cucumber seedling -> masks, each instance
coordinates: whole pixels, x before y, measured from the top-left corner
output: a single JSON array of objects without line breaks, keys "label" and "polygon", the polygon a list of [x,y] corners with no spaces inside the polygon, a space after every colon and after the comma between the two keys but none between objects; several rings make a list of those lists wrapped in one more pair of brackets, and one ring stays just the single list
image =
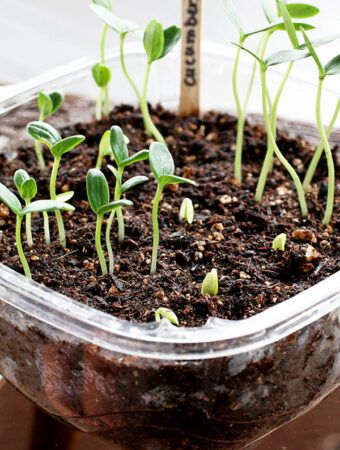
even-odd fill
[{"label": "cucumber seedling", "polygon": [[192,200],[189,198],[184,198],[181,204],[181,205],[179,213],[179,218],[180,222],[186,222],[191,225],[194,219],[194,208]]},{"label": "cucumber seedling", "polygon": [[[42,92],[38,93],[37,101],[39,112],[39,121],[44,121],[49,116],[53,114],[59,109],[63,102],[63,97],[61,93],[56,91],[49,94]],[[41,171],[45,170],[46,166],[43,154],[42,146],[39,141],[35,140],[35,151],[36,155]]]},{"label": "cucumber seedling", "polygon": [[212,269],[209,273],[207,273],[202,283],[201,288],[201,294],[203,295],[216,296],[218,293],[219,285],[218,278],[218,274],[216,269]]},{"label": "cucumber seedling", "polygon": [[[262,59],[264,57],[269,40],[274,32],[285,30],[285,25],[283,20],[278,16],[278,12],[273,6],[272,2],[265,2],[264,9],[269,24],[263,27],[247,32],[244,29],[241,17],[237,9],[232,0],[222,0],[225,12],[228,18],[238,31],[239,39],[238,46],[243,46],[248,37],[261,33],[261,37],[256,52]],[[249,102],[254,84],[257,66],[256,59],[253,64],[244,102],[242,104],[239,93],[238,86],[238,81],[239,65],[242,48],[238,47],[234,63],[232,79],[232,88],[238,117],[236,137],[236,146],[234,162],[234,176],[240,183],[242,179],[242,159],[245,121]],[[291,68],[290,68],[283,81],[279,89],[272,106],[274,115],[276,117],[277,106],[285,84],[288,78]],[[304,9],[305,17],[309,17],[317,13],[319,9],[312,7],[310,11],[307,4]],[[294,27],[298,30],[300,26],[308,30],[313,29],[312,25],[300,23],[294,23]],[[299,17],[304,17],[301,10]]]},{"label": "cucumber seedling", "polygon": [[[101,169],[104,157],[109,156],[113,156],[110,143],[110,130],[106,130],[102,136],[99,145],[98,157],[97,158],[96,167],[97,169]],[[124,137],[126,144],[129,144],[129,139],[125,134]]]},{"label": "cucumber seedling", "polygon": [[[28,173],[24,169],[20,169],[15,172],[14,177],[14,183],[20,196],[24,201],[26,206],[28,206],[37,194],[37,184],[34,178],[30,177]],[[32,231],[31,222],[31,215],[32,214],[28,213],[25,218],[26,230],[26,239],[28,247],[32,247],[33,245]]]},{"label": "cucumber seedling", "polygon": [[[108,116],[110,111],[109,87],[109,83],[111,79],[111,72],[109,67],[107,66],[106,61],[105,50],[107,35],[109,29],[108,25],[104,23],[101,35],[100,44],[100,62],[93,65],[92,68],[92,75],[94,80],[99,88],[99,92],[97,98],[95,110],[95,116],[97,120],[101,120],[103,115]],[[90,6],[98,7],[102,8],[108,11],[112,11],[112,5],[111,0],[92,0],[93,4]]]},{"label": "cucumber seedling", "polygon": [[105,214],[119,208],[132,205],[133,203],[127,200],[122,200],[110,202],[110,195],[107,181],[103,173],[98,169],[90,169],[87,174],[86,181],[86,187],[88,199],[91,209],[97,216],[95,236],[95,244],[98,257],[102,273],[102,275],[107,275],[108,271],[103,249],[101,245],[101,232],[104,215]]},{"label": "cucumber seedling", "polygon": [[40,200],[29,203],[23,208],[18,197],[14,194],[4,185],[0,182],[0,199],[16,216],[16,245],[21,264],[24,270],[25,275],[27,278],[31,278],[31,272],[23,250],[21,236],[21,232],[22,222],[25,216],[34,212],[39,212],[37,213],[52,211],[59,211],[63,210],[68,211],[74,211],[74,207],[58,200]]},{"label": "cucumber seedling", "polygon": [[323,65],[312,43],[309,39],[305,31],[301,30],[304,38],[305,44],[311,55],[318,69],[318,86],[316,100],[316,121],[321,140],[326,157],[328,173],[328,181],[326,206],[323,220],[323,224],[328,225],[332,217],[334,205],[335,185],[335,171],[333,158],[327,134],[323,124],[321,103],[322,101],[322,94],[324,81],[327,76],[340,74],[340,54],[336,56]]},{"label": "cucumber seedling", "polygon": [[[110,148],[114,158],[117,167],[108,164],[108,169],[112,172],[116,180],[114,195],[114,200],[119,201],[122,194],[126,192],[130,189],[149,180],[147,176],[134,176],[123,183],[122,180],[124,171],[126,167],[149,158],[149,150],[142,150],[130,156],[129,155],[127,144],[127,139],[123,132],[119,126],[112,126],[110,132]],[[115,208],[111,212],[106,229],[106,242],[109,258],[109,272],[113,274],[113,255],[111,243],[111,233],[112,225],[115,214],[117,215],[118,229],[118,239],[119,243],[123,243],[125,236],[125,228],[123,212],[121,208]]]},{"label": "cucumber seedling", "polygon": [[287,238],[286,234],[285,233],[281,233],[275,237],[272,243],[272,249],[275,250],[279,250],[283,252],[285,251],[286,238]]},{"label": "cucumber seedling", "polygon": [[159,244],[159,234],[158,211],[162,193],[165,187],[170,184],[187,183],[196,186],[195,182],[189,179],[181,177],[175,175],[175,167],[173,158],[166,146],[158,142],[155,142],[151,144],[149,151],[149,160],[152,172],[157,182],[157,188],[153,202],[152,213],[153,237],[153,243],[151,265],[151,273],[155,273],[157,266],[157,260]]},{"label": "cucumber seedling", "polygon": [[174,325],[179,326],[179,321],[175,313],[171,310],[167,308],[161,307],[155,311],[155,318],[156,322],[159,322],[163,319],[161,318],[166,318],[168,321]]},{"label": "cucumber seedling", "polygon": [[[50,196],[51,200],[57,200],[56,187],[56,182],[61,159],[63,155],[67,153],[84,141],[85,137],[81,135],[72,136],[62,139],[60,135],[56,129],[50,125],[39,121],[28,123],[26,128],[27,132],[36,140],[47,146],[54,158],[52,171],[50,179]],[[64,224],[60,210],[56,210],[55,212],[57,223],[60,243],[64,247],[66,247],[66,238]]]}]

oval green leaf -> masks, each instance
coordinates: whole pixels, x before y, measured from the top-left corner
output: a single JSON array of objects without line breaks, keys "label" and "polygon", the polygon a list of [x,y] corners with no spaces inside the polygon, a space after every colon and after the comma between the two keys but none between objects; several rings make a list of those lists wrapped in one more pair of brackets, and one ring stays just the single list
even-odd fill
[{"label": "oval green leaf", "polygon": [[168,54],[175,46],[178,42],[181,36],[181,30],[179,27],[175,26],[171,26],[171,27],[165,29],[164,32],[164,43],[163,50],[159,59],[162,58]]},{"label": "oval green leaf", "polygon": [[20,190],[20,195],[26,202],[30,202],[37,194],[37,184],[34,178],[29,178],[22,183]]},{"label": "oval green leaf", "polygon": [[37,101],[41,119],[43,120],[52,113],[53,108],[53,104],[51,99],[49,95],[48,95],[43,92],[38,93],[38,97]]},{"label": "oval green leaf", "polygon": [[168,184],[181,184],[186,183],[196,186],[196,183],[193,181],[189,179],[183,177],[172,175],[161,175],[158,179],[159,184],[162,186],[164,186]]},{"label": "oval green leaf", "polygon": [[0,184],[0,201],[1,201],[15,214],[19,216],[23,215],[22,214],[22,206],[19,200],[14,193],[11,192],[6,186],[1,183]]},{"label": "oval green leaf", "polygon": [[164,318],[174,325],[179,326],[179,321],[175,313],[171,310],[167,308],[161,307],[155,311],[155,318],[156,322],[160,322],[162,318]]},{"label": "oval green leaf", "polygon": [[159,180],[159,177],[163,175],[173,175],[175,170],[174,161],[172,156],[170,152],[167,147],[163,144],[158,142],[154,142],[150,145],[149,154],[149,158],[151,169],[156,179]]},{"label": "oval green leaf", "polygon": [[55,113],[60,107],[62,105],[64,98],[62,94],[59,92],[55,91],[51,93],[50,92],[49,96],[52,102],[52,106],[53,105],[51,114]]},{"label": "oval green leaf", "polygon": [[109,189],[107,181],[103,173],[98,169],[90,169],[87,174],[86,181],[86,185],[87,195],[89,202],[91,208],[94,213],[98,215],[98,210],[103,206],[109,203]]},{"label": "oval green leaf", "polygon": [[310,56],[310,52],[307,50],[292,49],[288,50],[283,50],[272,54],[266,59],[265,63],[266,67],[268,67],[288,62],[296,61],[302,59],[306,58]]},{"label": "oval green leaf", "polygon": [[[267,31],[275,32],[276,31],[286,31],[286,27],[284,23],[282,22],[278,22],[280,23],[273,23],[265,27],[254,30],[246,33],[244,37],[249,37],[249,36]],[[300,31],[301,26],[304,30],[314,30],[315,28],[314,26],[306,23],[296,22],[293,23],[293,24],[296,31]]]},{"label": "oval green leaf", "polygon": [[326,74],[329,75],[336,75],[340,73],[340,55],[338,55],[336,56],[326,63],[325,68]]},{"label": "oval green leaf", "polygon": [[94,79],[96,83],[99,87],[105,87],[110,81],[111,77],[111,73],[109,67],[103,64],[99,63],[98,63],[92,66],[92,74]]},{"label": "oval green leaf", "polygon": [[111,149],[113,153],[117,166],[121,166],[122,162],[129,157],[126,141],[124,134],[122,130],[119,126],[116,125],[111,127],[110,134],[110,141]]},{"label": "oval green leaf", "polygon": [[286,6],[287,10],[292,18],[295,18],[300,19],[312,17],[318,14],[321,11],[316,7],[314,6],[309,4],[299,3],[289,3],[291,4],[286,4]]},{"label": "oval green leaf", "polygon": [[123,193],[132,188],[136,186],[149,180],[149,178],[145,176],[136,176],[128,180],[121,185],[121,193]]},{"label": "oval green leaf", "polygon": [[126,159],[121,162],[121,165],[125,167],[141,161],[146,160],[149,158],[149,151],[147,150],[142,150],[138,152]]},{"label": "oval green leaf", "polygon": [[33,202],[26,206],[23,210],[23,215],[24,215],[35,212],[47,212],[56,210],[73,211],[76,209],[71,205],[57,200],[38,200],[34,202]]},{"label": "oval green leaf", "polygon": [[72,199],[74,195],[74,191],[67,191],[69,192],[64,192],[59,194],[56,196],[57,200],[63,202],[67,202]]},{"label": "oval green leaf", "polygon": [[39,141],[46,145],[50,148],[60,141],[61,141],[61,137],[56,129],[50,125],[44,122],[40,121],[35,121],[27,124],[26,130],[30,136],[34,139]]},{"label": "oval green leaf", "polygon": [[160,58],[162,54],[164,46],[164,36],[163,27],[161,23],[155,20],[151,20],[147,26],[145,30],[143,40],[144,48],[146,52],[149,64],[156,60]]},{"label": "oval green leaf", "polygon": [[100,155],[104,156],[108,156],[112,154],[112,152],[110,144],[110,130],[106,130],[102,136],[99,145],[99,151]]},{"label": "oval green leaf", "polygon": [[134,203],[128,200],[117,200],[119,201],[114,201],[106,204],[99,208],[97,212],[97,215],[101,216],[116,209],[121,207],[132,206],[133,204]]},{"label": "oval green leaf", "polygon": [[30,178],[29,174],[23,169],[18,169],[14,174],[14,178],[13,176],[14,183],[20,195],[20,190],[23,183]]},{"label": "oval green leaf", "polygon": [[117,16],[110,11],[106,8],[102,6],[96,5],[90,5],[90,7],[95,14],[109,26],[113,30],[120,34],[125,34],[130,32],[134,32],[140,29],[139,25],[135,23],[121,18]]},{"label": "oval green leaf", "polygon": [[107,167],[112,173],[119,182],[121,182],[121,177],[117,169],[113,166],[109,164],[108,163]]},{"label": "oval green leaf", "polygon": [[85,136],[81,135],[74,135],[76,136],[72,136],[62,139],[62,140],[51,147],[51,152],[55,157],[59,158],[64,154],[70,151],[80,144],[82,142],[85,140]]}]

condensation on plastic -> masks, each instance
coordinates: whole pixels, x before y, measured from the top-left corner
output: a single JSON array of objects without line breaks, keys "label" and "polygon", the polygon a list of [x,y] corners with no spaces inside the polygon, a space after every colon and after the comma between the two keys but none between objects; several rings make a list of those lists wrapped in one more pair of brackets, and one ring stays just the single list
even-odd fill
[{"label": "condensation on plastic", "polygon": [[[340,384],[340,272],[290,299],[248,319],[233,321],[210,318],[202,328],[175,328],[164,318],[160,323],[133,324],[113,317],[84,305],[44,287],[1,265],[0,270],[0,371],[14,386],[47,411],[83,430],[97,433],[119,443],[123,435],[130,449],[134,448],[131,442],[139,442],[139,448],[183,448],[178,445],[179,435],[197,443],[197,448],[207,448],[207,442],[214,443],[212,448],[240,448],[308,410]],[[12,88],[12,92],[0,101],[0,112],[5,116],[12,108],[18,111],[41,90],[60,89],[94,98],[97,92],[89,71],[92,63],[84,61]],[[208,46],[203,53],[202,105],[204,110],[211,108],[226,109],[233,103],[227,89],[232,62],[224,48]],[[158,101],[174,109],[178,103],[179,60],[176,56],[163,60],[153,68],[150,86],[151,101]],[[119,69],[117,55],[110,58],[114,81],[111,86],[111,96],[115,103],[131,103],[135,100]],[[137,75],[144,69],[145,61],[141,53],[133,50],[127,57],[127,63]],[[308,102],[314,94],[315,85],[306,83],[302,85],[294,79],[291,87]],[[249,63],[243,63],[241,84],[250,70]],[[329,101],[335,104],[336,96],[328,91]],[[286,114],[296,113],[288,104]],[[256,111],[256,94],[251,110]]]}]

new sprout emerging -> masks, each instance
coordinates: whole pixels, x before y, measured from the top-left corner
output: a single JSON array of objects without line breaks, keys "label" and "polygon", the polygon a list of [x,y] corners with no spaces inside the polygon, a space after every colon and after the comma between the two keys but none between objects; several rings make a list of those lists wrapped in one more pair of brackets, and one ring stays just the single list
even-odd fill
[{"label": "new sprout emerging", "polygon": [[[92,75],[95,81],[99,88],[99,91],[96,103],[95,114],[97,120],[101,120],[104,113],[107,117],[110,111],[110,107],[109,92],[108,87],[111,77],[111,72],[109,68],[106,64],[105,55],[105,47],[107,35],[109,28],[107,24],[105,23],[102,31],[100,43],[100,62],[93,65],[92,70]],[[93,6],[102,8],[108,11],[112,11],[112,7],[111,0],[92,0]]]},{"label": "new sprout emerging", "polygon": [[[14,177],[14,183],[17,189],[20,196],[24,201],[26,206],[28,206],[37,194],[37,185],[35,179],[29,176],[29,175],[25,170],[21,169],[15,172]],[[27,214],[25,219],[26,227],[26,238],[28,247],[33,247],[33,242],[31,224],[31,214]]]},{"label": "new sprout emerging", "polygon": [[272,243],[272,249],[275,250],[279,250],[283,252],[285,251],[286,238],[286,234],[285,233],[281,233],[275,237]]},{"label": "new sprout emerging", "polygon": [[139,38],[140,27],[136,24],[118,17],[106,8],[98,5],[90,5],[91,9],[111,28],[120,35],[120,56],[121,66],[124,74],[136,95],[142,114],[145,128],[147,133],[153,136],[158,141],[165,144],[165,140],[153,122],[149,112],[147,101],[147,95],[151,65],[155,61],[160,59],[167,55],[179,41],[181,34],[180,28],[174,26],[164,29],[162,25],[155,20],[151,20],[144,31],[143,40],[144,47],[147,57],[147,65],[142,92],[140,92],[128,71],[125,63],[124,46],[125,40],[127,35],[133,33]]},{"label": "new sprout emerging", "polygon": [[[148,177],[144,176],[136,176],[131,178],[123,183],[122,182],[123,173],[126,167],[135,163],[148,159],[149,155],[149,150],[142,150],[129,157],[127,145],[127,139],[123,132],[119,126],[113,126],[110,131],[110,148],[114,158],[117,168],[116,168],[109,164],[108,167],[115,177],[116,181],[114,197],[114,201],[119,201],[122,194],[126,192],[130,189],[144,182],[148,181]],[[111,211],[106,230],[106,241],[109,257],[109,272],[113,274],[113,256],[111,242],[111,229],[115,213],[117,214],[118,230],[118,242],[123,243],[125,236],[125,229],[123,213],[121,208],[118,208]]]},{"label": "new sprout emerging", "polygon": [[181,205],[179,213],[179,218],[180,222],[187,222],[188,224],[192,224],[194,217],[194,207],[191,199],[189,198],[184,198]]},{"label": "new sprout emerging", "polygon": [[[39,112],[39,121],[44,121],[49,116],[53,114],[59,109],[63,102],[63,97],[61,93],[57,92],[53,92],[49,94],[43,93],[45,92],[40,92],[37,97],[37,101]],[[35,140],[35,151],[41,171],[45,170],[46,167],[44,157],[43,158],[42,146],[39,141]]]},{"label": "new sprout emerging", "polygon": [[217,296],[219,287],[217,270],[216,269],[212,269],[209,273],[207,273],[202,283],[201,288],[201,293],[202,295],[206,295]]},{"label": "new sprout emerging", "polygon": [[16,216],[16,244],[20,261],[24,270],[25,275],[27,278],[31,278],[31,274],[29,266],[22,247],[21,234],[21,226],[24,217],[34,212],[61,211],[61,210],[70,211],[74,211],[74,207],[58,200],[40,200],[30,203],[23,208],[18,198],[7,187],[0,183],[0,199]]},{"label": "new sprout emerging", "polygon": [[174,175],[175,171],[174,161],[171,154],[165,145],[155,142],[151,144],[149,151],[149,159],[152,172],[157,181],[157,188],[153,203],[152,213],[153,235],[153,245],[151,265],[151,273],[156,273],[159,242],[159,235],[158,212],[159,204],[164,188],[169,184],[188,183],[195,186],[195,182],[186,178],[181,177]]},{"label": "new sprout emerging", "polygon": [[326,131],[323,124],[321,109],[322,94],[323,84],[326,76],[340,74],[340,55],[338,55],[329,61],[324,66],[320,60],[312,44],[304,30],[301,30],[304,38],[305,44],[311,55],[318,69],[319,79],[316,101],[316,117],[317,125],[325,153],[327,162],[328,172],[328,178],[327,201],[323,220],[323,224],[328,225],[332,217],[334,205],[335,185],[335,171],[333,158]]},{"label": "new sprout emerging", "polygon": [[122,200],[110,202],[110,197],[108,183],[103,173],[97,169],[90,169],[87,174],[86,183],[87,194],[90,206],[93,212],[96,214],[97,218],[95,236],[95,243],[102,274],[107,276],[108,271],[103,250],[101,244],[101,231],[104,214],[125,206],[131,206],[133,202],[126,200]]},{"label": "new sprout emerging", "polygon": [[160,322],[162,318],[166,318],[171,323],[174,325],[179,326],[179,321],[175,313],[169,309],[168,308],[160,307],[155,312],[155,318],[156,322]]},{"label": "new sprout emerging", "polygon": [[[53,166],[50,181],[50,197],[53,201],[57,199],[56,188],[56,183],[61,157],[66,153],[67,153],[84,141],[85,137],[81,135],[72,136],[62,139],[60,135],[56,129],[50,125],[43,122],[39,121],[35,122],[28,123],[26,131],[35,139],[48,147],[54,158]],[[55,212],[57,222],[60,244],[66,248],[66,239],[65,230],[62,217],[60,210],[57,209]]]}]

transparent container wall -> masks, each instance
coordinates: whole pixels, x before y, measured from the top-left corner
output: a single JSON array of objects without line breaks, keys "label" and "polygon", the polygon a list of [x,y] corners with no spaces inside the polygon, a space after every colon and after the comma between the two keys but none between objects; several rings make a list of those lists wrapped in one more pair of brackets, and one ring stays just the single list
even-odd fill
[{"label": "transparent container wall", "polygon": [[[340,273],[305,292],[254,317],[241,321],[210,319],[206,326],[196,329],[175,328],[165,321],[160,324],[137,325],[124,322],[75,302],[27,280],[0,265],[0,371],[9,382],[30,399],[51,414],[83,430],[120,444],[122,449],[240,449],[311,408],[340,383]],[[24,130],[26,123],[37,116],[35,101],[30,102],[39,90],[62,89],[70,95],[62,112],[50,121],[60,126],[92,119],[93,111],[89,106],[89,98],[93,104],[97,91],[89,70],[91,63],[81,62],[17,86],[0,103],[1,151],[15,150],[27,137]],[[202,107],[225,110],[233,107],[230,83],[232,60],[224,48],[207,46],[203,54]],[[176,109],[179,94],[178,57],[173,56],[154,65],[150,85],[150,100]],[[313,106],[302,109],[296,107],[297,95],[305,105],[312,105],[316,86],[292,79],[283,108],[284,115],[301,120],[313,120]],[[134,96],[122,75],[117,59],[113,56],[111,63],[115,82],[111,84],[111,96],[114,104],[135,102]],[[134,75],[140,75],[145,68],[145,57],[136,51],[128,56],[127,63]],[[251,66],[242,63],[240,85],[242,90]],[[256,88],[250,110],[259,112],[259,92]],[[326,93],[324,100],[335,104],[336,96]],[[273,71],[274,82],[280,80]],[[14,118],[19,127],[12,127]]]}]

